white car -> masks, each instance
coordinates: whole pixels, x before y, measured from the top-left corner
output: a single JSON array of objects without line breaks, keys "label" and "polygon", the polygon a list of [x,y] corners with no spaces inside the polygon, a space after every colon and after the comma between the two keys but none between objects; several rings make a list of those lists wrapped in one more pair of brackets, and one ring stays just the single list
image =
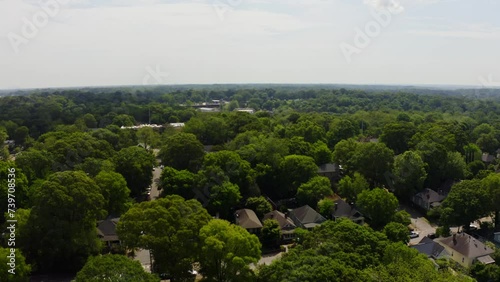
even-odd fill
[{"label": "white car", "polygon": [[412,238],[413,239],[414,238],[418,238],[419,237],[419,233],[415,232],[416,231],[411,231],[409,235],[411,239]]}]

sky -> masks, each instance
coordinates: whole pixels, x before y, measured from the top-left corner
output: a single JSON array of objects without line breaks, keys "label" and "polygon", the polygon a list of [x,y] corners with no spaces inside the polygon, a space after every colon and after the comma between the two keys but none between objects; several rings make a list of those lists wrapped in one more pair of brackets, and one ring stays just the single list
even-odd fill
[{"label": "sky", "polygon": [[0,0],[0,89],[96,86],[130,85],[250,83],[394,84],[399,85],[468,85],[480,87],[500,87],[500,1],[494,0],[178,0]]}]

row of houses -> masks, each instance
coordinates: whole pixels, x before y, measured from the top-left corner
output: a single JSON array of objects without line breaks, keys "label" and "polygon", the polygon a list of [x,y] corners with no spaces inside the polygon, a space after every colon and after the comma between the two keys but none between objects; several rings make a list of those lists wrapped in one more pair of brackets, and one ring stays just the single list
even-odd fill
[{"label": "row of houses", "polygon": [[[259,234],[263,226],[262,222],[269,219],[272,219],[277,221],[281,230],[282,238],[281,238],[283,242],[288,242],[294,238],[294,230],[297,228],[301,228],[310,230],[328,220],[310,206],[306,205],[301,207],[293,209],[290,209],[285,213],[275,210],[265,214],[261,221],[253,210],[249,209],[241,209],[236,211],[234,215],[236,224],[244,228],[252,234]],[[359,224],[364,224],[364,216],[358,211],[354,205],[346,203],[343,199],[338,199],[334,201],[335,205],[332,211],[331,218],[335,220],[341,218],[347,218]]]},{"label": "row of houses", "polygon": [[491,256],[495,251],[477,239],[466,233],[460,233],[447,237],[437,238],[433,240],[428,237],[424,237],[418,244],[411,247],[423,254],[427,255],[428,258],[433,259],[448,258],[467,268],[471,267],[476,261],[485,264],[491,264],[496,262]]},{"label": "row of houses", "polygon": [[[294,237],[294,230],[298,227],[310,230],[328,220],[321,215],[309,206],[306,205],[295,209],[292,209],[285,213],[275,210],[265,214],[261,221],[272,219],[277,221],[282,232],[282,241],[291,241]],[[262,223],[253,210],[247,209],[240,209],[235,212],[235,223],[244,228],[249,232],[253,234],[259,234],[263,226]]]}]

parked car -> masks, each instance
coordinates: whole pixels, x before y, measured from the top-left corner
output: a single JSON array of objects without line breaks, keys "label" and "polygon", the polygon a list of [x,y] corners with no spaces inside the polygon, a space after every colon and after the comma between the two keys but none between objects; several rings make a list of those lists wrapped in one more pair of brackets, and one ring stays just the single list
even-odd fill
[{"label": "parked car", "polygon": [[428,238],[433,239],[437,238],[436,234],[434,233],[429,233],[427,236]]},{"label": "parked car", "polygon": [[474,224],[470,224],[469,229],[469,230],[473,231],[478,229],[478,226]]},{"label": "parked car", "polygon": [[415,232],[416,231],[411,231],[409,235],[411,239],[419,237],[419,233]]}]

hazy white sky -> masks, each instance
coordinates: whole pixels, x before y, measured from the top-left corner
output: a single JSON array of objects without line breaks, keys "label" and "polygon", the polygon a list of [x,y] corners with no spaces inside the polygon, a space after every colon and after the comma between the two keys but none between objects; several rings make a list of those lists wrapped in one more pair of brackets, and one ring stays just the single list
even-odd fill
[{"label": "hazy white sky", "polygon": [[0,0],[0,88],[62,87],[70,86],[211,83],[341,83],[364,84],[429,84],[500,85],[500,1],[496,0],[193,0],[174,1],[156,0]]}]

